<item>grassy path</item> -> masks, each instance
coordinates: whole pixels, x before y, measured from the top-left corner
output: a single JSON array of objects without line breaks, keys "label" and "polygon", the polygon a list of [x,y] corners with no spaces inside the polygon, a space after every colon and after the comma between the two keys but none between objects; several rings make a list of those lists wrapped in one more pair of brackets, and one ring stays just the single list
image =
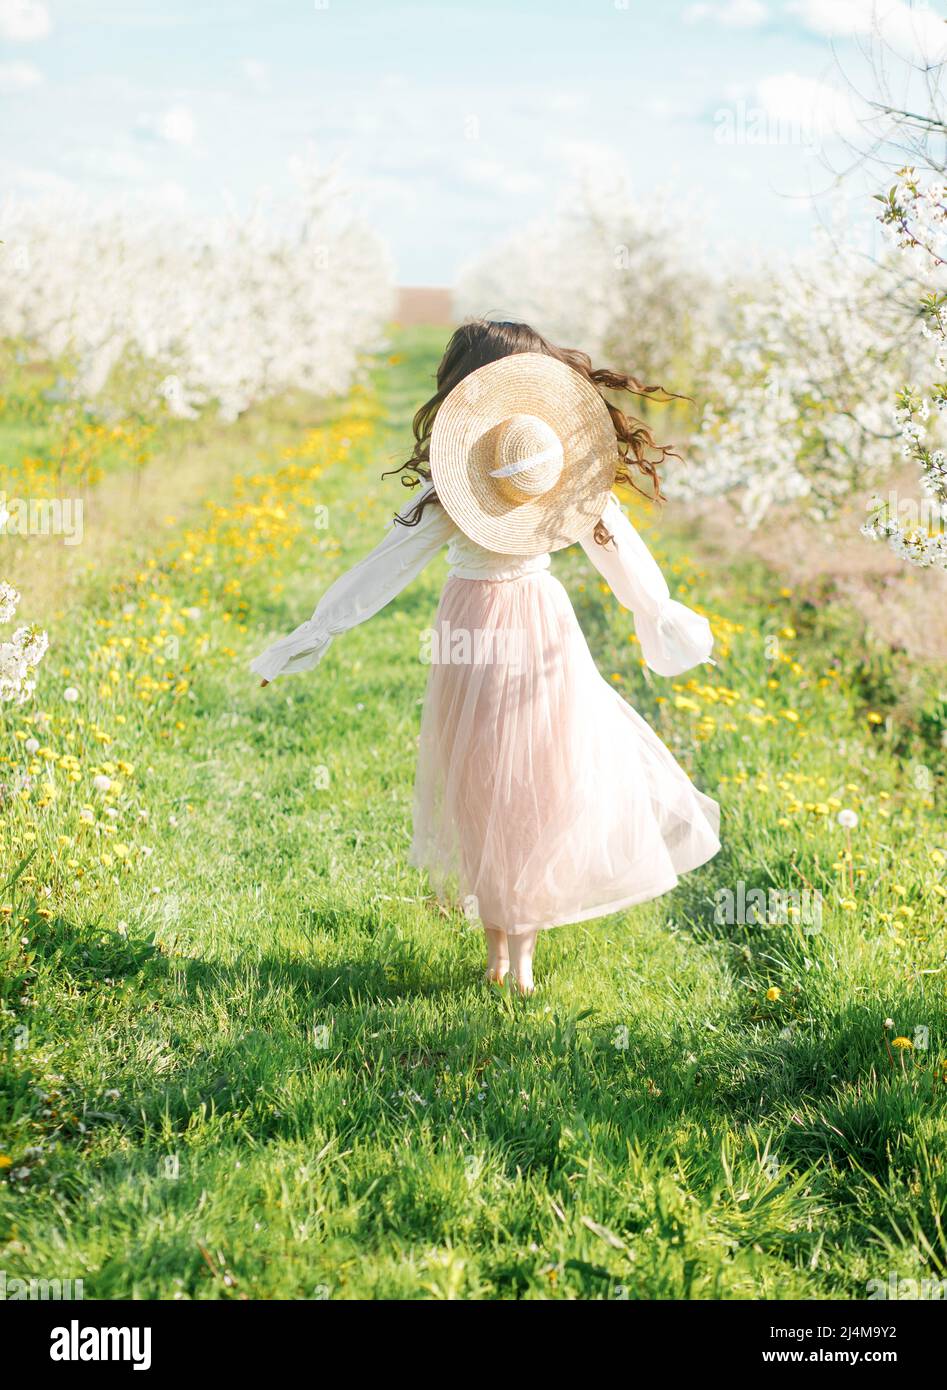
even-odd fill
[{"label": "grassy path", "polygon": [[[118,549],[85,579],[83,615],[57,627],[37,706],[1,714],[4,864],[26,866],[2,897],[3,1076],[0,1117],[0,1263],[9,1277],[83,1278],[87,1297],[499,1297],[503,1298],[864,1297],[869,1279],[945,1276],[945,1088],[943,751],[922,720],[905,734],[887,715],[883,659],[864,660],[847,614],[778,591],[764,569],[679,530],[648,533],[683,597],[712,613],[721,665],[676,683],[646,677],[630,621],[572,552],[556,560],[599,663],[724,808],[724,852],[667,898],[623,916],[554,931],[539,944],[539,996],[522,1002],[482,988],[478,932],[432,904],[418,875],[405,867],[415,742],[426,673],[417,653],[446,569],[442,558],[389,610],[336,643],[317,672],[256,689],[246,659],[306,615],[331,579],[373,544],[401,495],[376,475],[404,450],[411,410],[426,395],[437,344],[419,333],[320,426],[264,439],[225,484],[217,460],[211,504],[131,554]],[[820,892],[821,922],[718,922],[715,893],[758,889]],[[858,812],[850,833],[835,819],[843,807]]]}]

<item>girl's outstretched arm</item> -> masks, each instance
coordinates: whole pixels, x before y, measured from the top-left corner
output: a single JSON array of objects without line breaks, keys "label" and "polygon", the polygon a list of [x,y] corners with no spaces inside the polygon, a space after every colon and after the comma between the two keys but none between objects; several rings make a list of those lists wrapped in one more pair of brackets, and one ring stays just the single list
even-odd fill
[{"label": "girl's outstretched arm", "polygon": [[335,636],[373,616],[397,596],[451,538],[457,532],[454,524],[439,504],[426,506],[419,524],[407,527],[396,523],[374,550],[333,584],[322,597],[311,618],[267,649],[251,663],[251,669],[267,684],[278,676],[313,667],[320,661]]},{"label": "girl's outstretched arm", "polygon": [[658,565],[616,499],[612,494],[601,519],[613,539],[604,546],[597,543],[592,532],[581,539],[583,549],[620,603],[634,614],[636,632],[648,667],[661,676],[676,676],[703,662],[711,660],[713,637],[707,619],[671,598],[668,585]]}]

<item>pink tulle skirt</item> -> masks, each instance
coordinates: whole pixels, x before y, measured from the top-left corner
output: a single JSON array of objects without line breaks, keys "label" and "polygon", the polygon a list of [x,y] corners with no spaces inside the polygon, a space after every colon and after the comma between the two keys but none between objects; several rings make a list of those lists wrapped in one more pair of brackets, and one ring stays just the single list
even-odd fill
[{"label": "pink tulle skirt", "polygon": [[506,581],[447,580],[432,631],[431,670],[422,719],[415,793],[412,863],[426,870],[440,899],[458,901],[470,917],[515,934],[606,915],[663,894],[675,886],[679,875],[707,861],[719,850],[719,805],[696,789],[657,735],[599,674],[564,588],[547,570]]}]

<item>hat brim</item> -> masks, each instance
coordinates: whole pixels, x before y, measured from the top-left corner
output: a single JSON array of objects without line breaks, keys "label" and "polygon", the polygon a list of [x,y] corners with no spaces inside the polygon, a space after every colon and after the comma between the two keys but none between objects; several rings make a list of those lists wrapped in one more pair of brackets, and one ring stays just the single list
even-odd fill
[{"label": "hat brim", "polygon": [[[487,550],[503,554],[533,555],[561,549],[588,533],[601,517],[613,485],[620,457],[615,432],[606,404],[594,385],[564,363],[544,354],[526,353],[508,355],[464,377],[439,407],[431,435],[430,464],[436,494],[450,517],[465,534]],[[556,432],[563,449],[563,469],[554,487],[540,496],[513,501],[489,474],[495,463],[495,445],[499,428],[508,417],[518,414],[534,415]]]}]

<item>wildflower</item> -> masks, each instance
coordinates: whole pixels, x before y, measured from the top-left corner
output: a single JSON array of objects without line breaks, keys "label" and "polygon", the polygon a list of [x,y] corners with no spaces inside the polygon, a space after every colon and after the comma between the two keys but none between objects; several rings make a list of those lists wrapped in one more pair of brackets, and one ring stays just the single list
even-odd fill
[{"label": "wildflower", "polygon": [[20,594],[8,583],[4,581],[0,583],[0,624],[5,624],[11,621],[14,616],[20,600]]},{"label": "wildflower", "polygon": [[65,689],[63,693],[63,699],[69,703],[74,703],[78,701],[79,697],[79,693],[76,688],[70,686]]},{"label": "wildflower", "polygon": [[781,991],[777,986],[773,986],[766,990],[766,999],[771,1002],[777,1001],[781,996]]},{"label": "wildflower", "polygon": [[891,1045],[904,1051],[913,1049],[913,1044],[909,1038],[902,1036],[891,1039]]},{"label": "wildflower", "polygon": [[838,812],[837,819],[839,825],[846,829],[854,829],[858,824],[858,814],[853,810],[845,808]]},{"label": "wildflower", "polygon": [[111,785],[111,779],[104,774],[97,774],[93,780],[93,785],[96,791],[104,793],[110,789]]}]

